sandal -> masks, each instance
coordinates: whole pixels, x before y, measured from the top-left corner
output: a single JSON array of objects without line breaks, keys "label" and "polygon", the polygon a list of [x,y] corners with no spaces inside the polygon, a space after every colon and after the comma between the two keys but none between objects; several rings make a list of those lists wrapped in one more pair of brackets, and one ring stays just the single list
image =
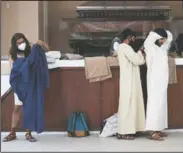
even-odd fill
[{"label": "sandal", "polygon": [[162,137],[168,137],[168,135],[164,132],[159,131],[158,134]]},{"label": "sandal", "polygon": [[3,142],[8,142],[14,140],[18,139],[17,138],[15,133],[11,133],[3,139]]},{"label": "sandal", "polygon": [[135,136],[131,135],[123,135],[117,134],[117,139],[121,140],[119,139],[128,140],[134,140],[135,138]]},{"label": "sandal", "polygon": [[28,140],[30,142],[36,142],[37,140],[30,134],[32,133],[26,133],[25,138],[26,136],[26,140]]},{"label": "sandal", "polygon": [[142,136],[144,134],[141,132],[136,132],[135,136],[138,137]]},{"label": "sandal", "polygon": [[152,132],[149,138],[149,139],[157,141],[164,141],[163,137],[159,135],[159,132]]}]

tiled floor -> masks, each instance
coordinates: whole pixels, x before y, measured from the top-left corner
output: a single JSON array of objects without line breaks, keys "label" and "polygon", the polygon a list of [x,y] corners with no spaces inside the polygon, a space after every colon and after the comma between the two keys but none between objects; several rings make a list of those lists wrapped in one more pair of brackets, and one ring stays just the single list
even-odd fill
[{"label": "tiled floor", "polygon": [[[31,143],[26,141],[25,142],[24,133],[18,133],[18,140],[17,140],[10,142],[5,142],[7,143],[2,142],[1,147],[2,151],[16,152],[27,151],[61,151],[171,151],[179,151],[183,152],[183,132],[168,132],[169,136],[165,141],[161,142],[160,142],[149,140],[144,136],[143,136],[132,141],[121,140],[117,140],[115,137],[105,138],[99,138],[97,134],[92,134],[91,136],[83,138],[69,138],[66,134],[56,133],[47,133],[39,135],[36,135],[36,137],[39,141],[35,143]],[[7,133],[2,133],[1,137],[3,138]]]}]

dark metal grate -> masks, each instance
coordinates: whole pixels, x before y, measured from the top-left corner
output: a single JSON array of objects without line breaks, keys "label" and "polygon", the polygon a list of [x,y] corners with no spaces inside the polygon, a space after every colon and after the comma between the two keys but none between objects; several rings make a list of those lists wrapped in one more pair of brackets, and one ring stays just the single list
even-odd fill
[{"label": "dark metal grate", "polygon": [[170,10],[115,10],[105,11],[99,10],[101,11],[78,11],[79,17],[77,18],[86,18],[90,19],[95,18],[95,19],[100,18],[98,19],[106,18],[110,19],[110,20],[114,18],[116,19],[129,20],[134,20],[132,19],[139,20],[165,20],[169,19],[170,14]]}]

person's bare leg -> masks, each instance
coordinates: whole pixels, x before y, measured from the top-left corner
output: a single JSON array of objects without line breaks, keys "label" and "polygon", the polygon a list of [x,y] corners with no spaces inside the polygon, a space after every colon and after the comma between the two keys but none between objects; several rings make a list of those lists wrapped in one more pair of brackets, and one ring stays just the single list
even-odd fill
[{"label": "person's bare leg", "polygon": [[17,126],[18,122],[20,118],[20,113],[22,105],[15,105],[14,108],[12,115],[12,120],[11,129],[9,135],[4,138],[3,141],[6,142],[11,141],[16,139],[16,130],[15,130]]},{"label": "person's bare leg", "polygon": [[12,123],[11,127],[15,129],[16,128],[20,118],[20,114],[22,106],[23,105],[15,105],[14,110],[12,116]]}]

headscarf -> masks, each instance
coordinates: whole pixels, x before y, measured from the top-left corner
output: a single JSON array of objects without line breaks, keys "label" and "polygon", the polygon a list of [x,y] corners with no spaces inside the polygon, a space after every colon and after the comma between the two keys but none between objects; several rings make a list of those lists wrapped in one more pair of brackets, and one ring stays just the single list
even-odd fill
[{"label": "headscarf", "polygon": [[166,30],[163,28],[157,28],[153,31],[156,33],[162,37],[165,38],[169,37],[168,36]]}]

